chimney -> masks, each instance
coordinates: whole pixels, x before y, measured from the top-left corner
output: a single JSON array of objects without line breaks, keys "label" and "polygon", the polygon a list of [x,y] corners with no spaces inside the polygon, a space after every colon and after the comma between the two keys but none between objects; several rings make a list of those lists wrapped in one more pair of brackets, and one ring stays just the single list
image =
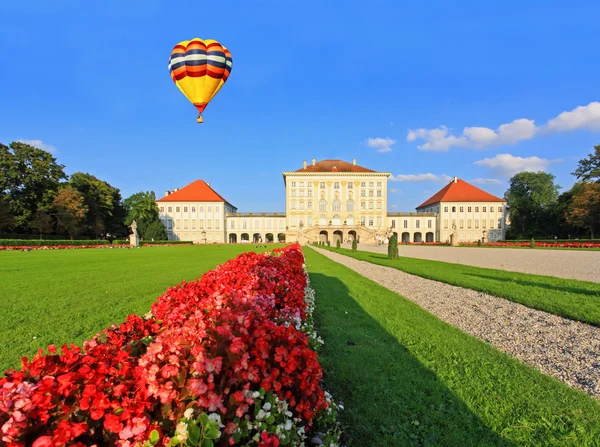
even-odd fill
[{"label": "chimney", "polygon": [[173,192],[177,192],[178,190],[178,188],[174,188],[173,191]]},{"label": "chimney", "polygon": [[314,158],[312,158],[312,165],[315,166],[316,164],[316,159]]},{"label": "chimney", "polygon": [[171,192],[167,190],[166,192],[165,190],[165,195],[163,196],[167,197],[170,193]]},{"label": "chimney", "polygon": [[455,183],[455,185],[458,181],[458,177],[455,176],[453,180],[453,183]]},{"label": "chimney", "polygon": [[352,160],[352,163],[355,167],[356,165],[356,160],[354,157]]},{"label": "chimney", "polygon": [[207,186],[211,187],[210,186],[210,182],[206,182]]},{"label": "chimney", "polygon": [[305,159],[303,162],[303,168],[306,169],[307,165],[307,163]]}]

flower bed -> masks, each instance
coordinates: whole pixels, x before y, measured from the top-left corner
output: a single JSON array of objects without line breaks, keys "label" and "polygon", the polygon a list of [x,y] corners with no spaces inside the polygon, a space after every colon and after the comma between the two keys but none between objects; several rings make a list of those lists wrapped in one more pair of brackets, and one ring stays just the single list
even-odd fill
[{"label": "flower bed", "polygon": [[[535,241],[535,247],[569,248],[600,248],[600,242],[541,242]],[[499,242],[490,242],[480,245],[483,247],[530,247],[532,242],[519,241],[517,242],[505,241]],[[461,243],[460,246],[478,246],[477,242],[472,243]]]},{"label": "flower bed", "polygon": [[130,246],[130,244],[96,244],[92,245],[47,245],[33,246],[29,245],[9,246],[0,246],[0,251],[5,251],[38,250],[49,250],[72,249],[79,249],[102,248],[106,249],[115,248],[125,248]]},{"label": "flower bed", "polygon": [[253,445],[260,446],[299,445],[317,432],[325,445],[337,445],[339,430],[335,422],[337,406],[321,386],[322,371],[315,350],[321,343],[313,329],[314,292],[309,288],[300,247],[296,244],[267,254],[245,253],[207,273],[198,280],[171,288],[154,303],[150,312],[143,317],[131,315],[119,326],[113,325],[84,344],[83,348],[63,345],[61,355],[52,345],[46,355],[41,351],[30,361],[24,357],[21,372],[10,370],[0,380],[0,439],[9,447],[31,445],[35,447],[103,445],[131,446],[214,445]]}]

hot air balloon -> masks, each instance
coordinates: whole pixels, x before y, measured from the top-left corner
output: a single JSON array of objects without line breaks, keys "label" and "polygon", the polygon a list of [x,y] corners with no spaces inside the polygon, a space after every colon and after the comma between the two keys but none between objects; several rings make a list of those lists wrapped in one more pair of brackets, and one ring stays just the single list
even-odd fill
[{"label": "hot air balloon", "polygon": [[180,90],[199,112],[197,122],[202,124],[203,120],[202,114],[208,104],[221,88],[229,77],[232,67],[232,57],[228,49],[215,40],[195,38],[191,40],[179,42],[174,48],[169,59],[169,68],[172,79]]}]

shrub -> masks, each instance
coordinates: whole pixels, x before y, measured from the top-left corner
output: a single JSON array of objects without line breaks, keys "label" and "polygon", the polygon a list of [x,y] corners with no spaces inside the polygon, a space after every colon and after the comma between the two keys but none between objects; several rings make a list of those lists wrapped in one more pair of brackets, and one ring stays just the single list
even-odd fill
[{"label": "shrub", "polygon": [[[36,239],[0,239],[0,246],[28,246],[32,247],[45,246],[59,246],[57,245],[68,246],[93,245],[112,245],[108,240],[52,240],[42,239],[44,240]],[[129,243],[129,240],[113,240],[112,244],[122,244]]]},{"label": "shrub", "polygon": [[311,345],[318,341],[311,322],[314,300],[303,265],[304,261],[300,247],[296,244],[267,254],[245,253],[205,274],[198,280],[172,287],[154,303],[150,313],[142,318],[131,314],[121,326],[113,325],[80,347],[63,345],[61,354],[51,345],[46,356],[41,350],[31,361],[24,357],[21,372],[10,370],[0,380],[0,423],[3,445],[44,447],[55,446],[115,445],[121,447],[137,445],[248,445],[255,436],[261,439],[260,445],[298,445],[320,431],[328,436],[337,430],[314,426],[315,421],[329,419],[336,407],[321,387],[323,372]]},{"label": "shrub", "polygon": [[480,238],[477,242],[477,246],[480,247],[482,246],[482,242]]},{"label": "shrub", "polygon": [[353,238],[352,243],[352,251],[357,251],[357,242],[356,238]]},{"label": "shrub", "polygon": [[336,243],[336,247],[339,249],[341,247],[341,243],[340,239],[337,239]]},{"label": "shrub", "polygon": [[329,240],[327,240],[327,245],[329,248],[331,244]]},{"label": "shrub", "polygon": [[531,248],[535,248],[536,245],[535,240],[533,237],[530,242],[530,246]]},{"label": "shrub", "polygon": [[388,258],[391,259],[398,259],[398,250],[397,237],[394,233],[391,237],[388,244]]}]

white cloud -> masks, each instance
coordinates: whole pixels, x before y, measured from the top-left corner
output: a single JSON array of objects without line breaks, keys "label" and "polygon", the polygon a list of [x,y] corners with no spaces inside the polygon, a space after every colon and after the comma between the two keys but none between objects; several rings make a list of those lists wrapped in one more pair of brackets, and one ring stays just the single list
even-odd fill
[{"label": "white cloud", "polygon": [[469,181],[470,183],[488,185],[492,185],[503,184],[503,181],[496,179],[492,178],[488,179],[484,178],[474,178],[476,179],[472,179]]},{"label": "white cloud", "polygon": [[399,192],[398,191],[398,189],[396,188],[390,188],[390,192],[395,193]]},{"label": "white cloud", "polygon": [[545,128],[549,131],[567,131],[579,129],[586,129],[594,131],[600,130],[600,102],[592,102],[586,106],[579,106],[572,110],[563,112],[556,117],[548,121]]},{"label": "white cloud", "polygon": [[44,143],[40,140],[18,140],[18,142],[19,142],[33,146],[39,149],[44,150],[51,153],[55,153],[57,149],[53,146]]},{"label": "white cloud", "polygon": [[367,138],[366,142],[368,146],[377,150],[377,152],[383,153],[392,151],[391,146],[395,144],[396,140],[389,138]]},{"label": "white cloud", "polygon": [[564,111],[541,127],[537,127],[534,120],[523,118],[498,126],[496,130],[486,127],[465,127],[460,135],[453,135],[445,125],[432,129],[421,128],[414,130],[409,130],[406,139],[409,143],[420,140],[425,142],[417,147],[424,151],[447,151],[453,147],[457,147],[477,149],[483,149],[487,147],[514,144],[520,141],[531,139],[543,132],[547,133],[585,129],[593,131],[600,131],[600,102],[592,102],[586,106],[580,106],[570,111]]},{"label": "white cloud", "polygon": [[475,162],[474,164],[490,168],[495,175],[508,178],[519,172],[528,171],[545,171],[551,163],[561,162],[563,160],[551,160],[535,156],[525,157],[514,156],[510,154],[499,154],[492,158],[487,158]]},{"label": "white cloud", "polygon": [[435,129],[425,129],[409,130],[407,137],[407,141],[411,142],[420,139],[426,143],[417,147],[421,150],[428,151],[446,151],[453,147],[457,147],[481,149],[494,145],[513,144],[521,140],[533,138],[538,130],[533,120],[523,119],[519,119],[500,126],[495,130],[485,127],[465,127],[461,136],[456,136],[449,133],[449,129],[445,126]]},{"label": "white cloud", "polygon": [[398,209],[398,206],[396,205],[391,205],[391,208],[396,209]]},{"label": "white cloud", "polygon": [[391,181],[402,182],[423,182],[427,181],[444,182],[448,182],[453,178],[444,174],[440,176],[430,173],[423,174],[401,174],[394,176],[389,177]]}]

